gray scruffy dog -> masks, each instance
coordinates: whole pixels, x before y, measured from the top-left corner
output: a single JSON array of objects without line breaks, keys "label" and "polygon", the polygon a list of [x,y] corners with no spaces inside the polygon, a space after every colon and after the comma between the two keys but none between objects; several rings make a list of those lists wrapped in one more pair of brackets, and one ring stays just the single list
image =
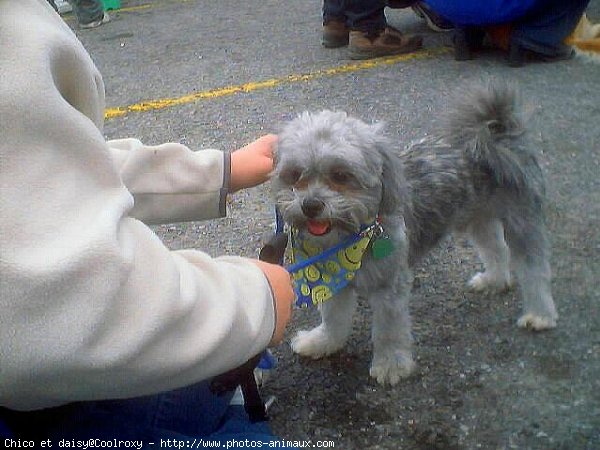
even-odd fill
[{"label": "gray scruffy dog", "polygon": [[320,306],[322,324],[309,331],[300,331],[291,343],[297,354],[316,358],[333,353],[343,346],[350,334],[357,297],[368,298],[373,311],[372,338],[374,350],[370,373],[380,383],[395,384],[413,371],[411,324],[408,302],[412,283],[412,266],[451,231],[465,233],[471,238],[486,269],[469,280],[469,286],[478,291],[503,290],[511,286],[511,267],[519,280],[525,309],[517,323],[519,327],[541,330],[556,327],[557,314],[552,297],[549,253],[542,208],[544,193],[543,176],[532,148],[528,144],[514,89],[507,86],[486,86],[463,94],[444,118],[437,134],[414,143],[402,152],[396,150],[382,132],[381,124],[370,125],[341,112],[304,113],[286,125],[279,137],[273,183],[276,203],[289,226],[303,231],[316,244],[326,249],[377,219],[393,244],[392,255],[376,260],[368,250],[351,285]]}]

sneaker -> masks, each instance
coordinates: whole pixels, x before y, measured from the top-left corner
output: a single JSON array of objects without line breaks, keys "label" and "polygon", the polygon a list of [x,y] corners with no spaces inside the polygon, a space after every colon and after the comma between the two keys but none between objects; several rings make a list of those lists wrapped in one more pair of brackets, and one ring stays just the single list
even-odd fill
[{"label": "sneaker", "polygon": [[406,35],[388,25],[385,29],[376,34],[360,31],[351,31],[349,37],[349,55],[351,59],[367,59],[391,55],[407,53],[417,50],[422,46],[422,39],[420,36]]},{"label": "sneaker", "polygon": [[73,11],[72,6],[65,0],[54,0],[54,3],[56,6],[58,13],[62,15]]},{"label": "sneaker", "polygon": [[110,18],[107,12],[104,12],[102,18],[86,23],[80,23],[79,26],[80,29],[90,29],[98,27],[110,21]]},{"label": "sneaker", "polygon": [[451,31],[454,27],[452,23],[441,16],[434,11],[424,2],[419,1],[412,5],[411,7],[417,16],[418,16],[425,20],[429,28],[433,30],[438,32],[442,32]]},{"label": "sneaker", "polygon": [[337,48],[348,45],[349,39],[349,29],[344,22],[332,20],[323,25],[322,45],[327,48]]}]

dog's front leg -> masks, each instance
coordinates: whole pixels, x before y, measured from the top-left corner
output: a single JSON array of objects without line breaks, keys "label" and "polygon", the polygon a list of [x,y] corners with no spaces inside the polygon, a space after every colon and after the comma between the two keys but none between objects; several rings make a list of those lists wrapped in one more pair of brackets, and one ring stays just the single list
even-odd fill
[{"label": "dog's front leg", "polygon": [[346,342],[352,330],[352,326],[353,314],[356,308],[356,294],[353,288],[346,288],[341,291],[333,298],[321,304],[320,309],[322,319],[322,323],[311,330],[299,331],[293,339],[291,344],[293,351],[303,356],[317,358],[334,353],[342,347]]},{"label": "dog's front leg", "polygon": [[409,310],[409,302],[410,288],[407,282],[403,285],[396,289],[388,288],[379,289],[370,295],[370,302],[373,312],[372,339],[374,351],[370,374],[378,383],[395,385],[403,378],[409,376],[416,367],[412,357],[412,345],[411,322]]}]

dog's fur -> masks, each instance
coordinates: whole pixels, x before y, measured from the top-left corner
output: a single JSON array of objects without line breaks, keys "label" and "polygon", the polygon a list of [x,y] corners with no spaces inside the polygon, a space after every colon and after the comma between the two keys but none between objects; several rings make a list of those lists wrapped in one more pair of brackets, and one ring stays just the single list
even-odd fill
[{"label": "dog's fur", "polygon": [[340,112],[304,113],[286,125],[279,137],[273,181],[275,200],[286,222],[294,227],[306,229],[309,219],[330,222],[330,232],[321,236],[310,236],[322,247],[334,246],[340,239],[379,217],[386,233],[393,239],[395,250],[389,257],[377,260],[367,253],[352,285],[321,306],[322,323],[312,330],[299,332],[292,342],[294,352],[316,358],[339,351],[350,334],[357,296],[368,298],[373,311],[372,339],[374,351],[370,373],[378,382],[394,384],[413,371],[411,324],[408,302],[412,283],[412,266],[449,232],[464,232],[469,235],[485,265],[485,271],[474,276],[468,284],[477,291],[504,290],[511,285],[511,267],[520,283],[524,302],[524,311],[517,326],[538,330],[555,327],[557,316],[550,288],[549,250],[542,211],[544,192],[543,178],[533,150],[528,144],[514,89],[507,86],[487,86],[463,95],[442,122],[437,135],[416,142],[403,151],[395,149],[384,135],[380,124],[370,125]]}]

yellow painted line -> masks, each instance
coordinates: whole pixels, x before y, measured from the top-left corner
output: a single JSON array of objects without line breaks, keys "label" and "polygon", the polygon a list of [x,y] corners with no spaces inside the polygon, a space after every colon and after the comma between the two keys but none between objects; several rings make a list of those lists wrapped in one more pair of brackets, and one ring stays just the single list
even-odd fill
[{"label": "yellow painted line", "polygon": [[146,101],[121,107],[109,108],[105,110],[105,119],[111,119],[133,113],[153,111],[200,101],[233,95],[240,93],[247,93],[272,88],[279,86],[303,82],[376,68],[393,65],[404,61],[427,59],[443,54],[448,53],[450,48],[439,48],[424,50],[413,53],[362,61],[301,74],[293,74],[278,78],[273,78],[261,81],[251,82],[203,91],[174,98],[166,98]]},{"label": "yellow painted line", "polygon": [[153,8],[155,6],[151,4],[146,4],[142,5],[129,7],[124,7],[113,11],[116,13],[125,12],[129,12],[147,9]]}]

